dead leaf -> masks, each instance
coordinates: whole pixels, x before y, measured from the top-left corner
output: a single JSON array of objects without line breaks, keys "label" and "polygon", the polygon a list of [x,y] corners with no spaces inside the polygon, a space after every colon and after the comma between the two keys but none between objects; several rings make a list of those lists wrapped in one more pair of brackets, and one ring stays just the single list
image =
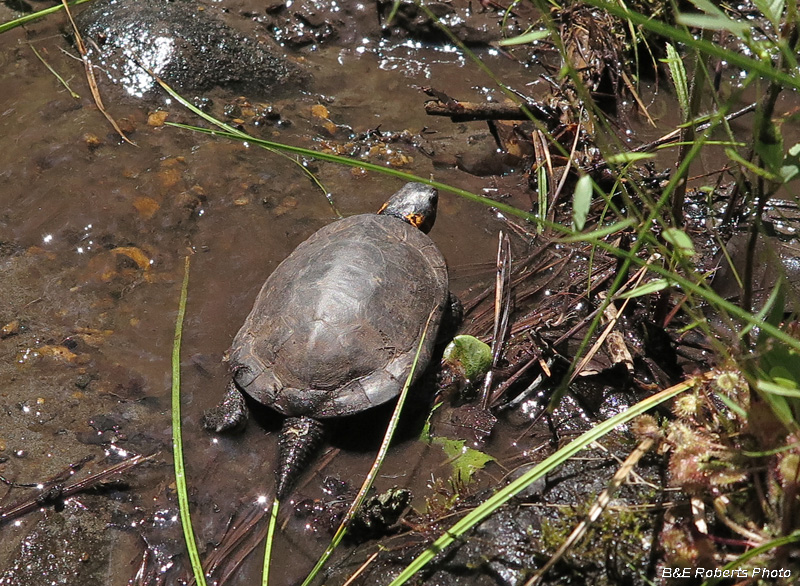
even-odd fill
[{"label": "dead leaf", "polygon": [[140,269],[147,271],[151,269],[151,259],[143,250],[137,247],[129,246],[131,247],[118,247],[111,250],[112,253],[118,255],[123,255],[133,260]]}]

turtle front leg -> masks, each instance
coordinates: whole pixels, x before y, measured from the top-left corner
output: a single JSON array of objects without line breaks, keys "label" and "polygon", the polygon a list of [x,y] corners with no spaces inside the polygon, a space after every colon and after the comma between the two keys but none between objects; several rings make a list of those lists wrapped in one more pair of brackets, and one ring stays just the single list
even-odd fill
[{"label": "turtle front leg", "polygon": [[443,315],[437,340],[438,344],[445,344],[450,342],[457,332],[462,323],[464,315],[464,309],[462,304],[458,297],[450,291],[449,296]]},{"label": "turtle front leg", "polygon": [[220,404],[204,413],[202,421],[204,427],[208,430],[220,433],[242,430],[245,426],[248,418],[248,409],[244,397],[235,384],[232,379],[228,384],[223,398]]}]

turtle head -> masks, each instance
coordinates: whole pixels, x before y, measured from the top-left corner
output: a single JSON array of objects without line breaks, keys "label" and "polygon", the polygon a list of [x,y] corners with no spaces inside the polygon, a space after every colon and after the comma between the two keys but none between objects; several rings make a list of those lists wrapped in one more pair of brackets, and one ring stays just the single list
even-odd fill
[{"label": "turtle head", "polygon": [[377,214],[393,216],[405,221],[426,233],[430,231],[435,221],[438,199],[438,191],[433,187],[420,183],[407,183],[386,202]]}]

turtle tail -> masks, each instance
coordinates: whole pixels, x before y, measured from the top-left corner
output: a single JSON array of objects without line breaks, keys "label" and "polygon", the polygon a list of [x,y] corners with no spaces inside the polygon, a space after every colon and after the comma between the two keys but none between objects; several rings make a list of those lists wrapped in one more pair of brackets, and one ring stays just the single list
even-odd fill
[{"label": "turtle tail", "polygon": [[309,417],[304,416],[287,418],[282,426],[278,442],[279,448],[279,460],[276,472],[276,498],[281,501],[288,494],[299,475],[305,468],[320,444],[323,436],[324,427],[321,422]]}]

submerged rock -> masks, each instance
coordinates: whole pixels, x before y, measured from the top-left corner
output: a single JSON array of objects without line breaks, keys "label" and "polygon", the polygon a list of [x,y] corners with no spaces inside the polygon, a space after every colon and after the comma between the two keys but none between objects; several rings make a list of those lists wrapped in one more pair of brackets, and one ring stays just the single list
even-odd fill
[{"label": "submerged rock", "polygon": [[297,66],[287,61],[276,46],[248,38],[234,30],[215,15],[211,7],[183,0],[99,0],[78,15],[76,22],[93,63],[100,66],[114,82],[122,85],[128,94],[141,97],[155,88],[156,83],[146,70],[153,72],[176,89],[186,91],[203,91],[218,86],[270,95],[285,94],[303,86],[306,78]]}]

